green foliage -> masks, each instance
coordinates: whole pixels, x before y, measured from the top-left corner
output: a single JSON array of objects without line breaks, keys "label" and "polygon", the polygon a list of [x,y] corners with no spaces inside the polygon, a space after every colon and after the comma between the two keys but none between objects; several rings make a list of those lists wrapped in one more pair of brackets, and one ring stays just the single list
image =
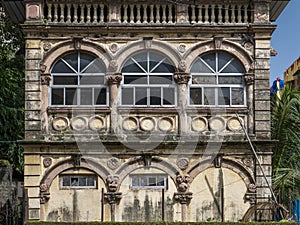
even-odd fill
[{"label": "green foliage", "polygon": [[24,135],[24,77],[25,79],[24,70],[24,57],[15,53],[24,46],[24,40],[21,29],[18,25],[12,23],[10,19],[6,16],[4,12],[0,10],[0,84],[0,154],[0,158],[9,160],[11,164],[21,171],[22,169],[23,161],[22,152],[22,148],[18,145],[17,140],[23,139]]},{"label": "green foliage", "polygon": [[300,96],[298,91],[291,88],[288,85],[283,91],[280,100],[273,95],[272,104],[271,127],[272,140],[273,139],[279,140],[274,150],[273,161],[273,186],[276,194],[280,202],[287,206],[288,206],[290,200],[289,197],[289,192],[292,198],[300,197],[300,150]]}]

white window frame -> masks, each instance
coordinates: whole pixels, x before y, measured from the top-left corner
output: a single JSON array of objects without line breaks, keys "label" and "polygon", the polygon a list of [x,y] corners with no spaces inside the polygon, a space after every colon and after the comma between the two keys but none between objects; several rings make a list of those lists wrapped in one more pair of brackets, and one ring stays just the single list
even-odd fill
[{"label": "white window frame", "polygon": [[[192,106],[211,107],[245,107],[247,103],[246,98],[246,87],[244,81],[244,77],[245,73],[244,72],[234,73],[222,73],[222,72],[233,60],[237,60],[237,58],[233,56],[230,57],[232,57],[220,70],[217,68],[218,62],[218,52],[214,52],[211,54],[215,54],[215,55],[216,68],[211,68],[201,57],[201,55],[197,57],[197,60],[192,64],[191,69],[192,70],[193,65],[199,60],[207,66],[211,71],[211,73],[199,73],[191,72],[191,78],[189,82],[188,95],[188,104]],[[218,89],[220,88],[229,88],[230,92],[229,94],[230,96],[230,104],[227,105],[223,104],[218,104]],[[193,76],[215,76],[216,78],[216,83],[214,84],[193,84]],[[232,104],[232,89],[234,88],[238,88],[243,89],[243,104],[237,105]],[[241,77],[242,81],[242,84],[219,84],[219,77],[223,77],[224,76],[232,77],[236,76]],[[191,102],[190,89],[192,88],[197,88],[201,89],[201,100],[202,104],[194,104]],[[205,103],[204,88],[214,88],[215,97],[214,100],[215,104],[207,105]]]},{"label": "white window frame", "polygon": [[[106,84],[105,75],[106,75],[105,71],[104,71],[97,73],[84,73],[85,70],[94,62],[99,58],[95,57],[94,58],[85,68],[80,71],[80,51],[77,51],[77,58],[78,66],[76,71],[72,66],[68,64],[64,58],[65,57],[69,55],[73,54],[76,52],[69,53],[71,54],[64,55],[58,59],[51,69],[52,70],[56,63],[60,60],[61,60],[75,73],[57,73],[51,72],[51,77],[52,77],[50,86],[49,91],[49,101],[51,106],[58,107],[87,107],[91,106],[98,107],[108,106],[109,102],[109,89],[107,85]],[[68,85],[64,84],[62,85],[54,84],[54,77],[56,76],[77,77],[77,85]],[[80,84],[80,80],[81,76],[88,76],[92,77],[95,76],[99,76],[103,77],[105,83],[101,84],[88,84],[82,85]],[[81,93],[81,89],[85,89],[83,88],[88,88],[92,89],[92,101],[91,99],[92,104],[86,104],[84,105],[80,104]],[[106,100],[105,98],[106,104],[93,104],[95,103],[94,94],[94,90],[96,89],[100,89],[105,88]],[[58,88],[63,89],[63,104],[52,104],[52,90]],[[76,95],[77,99],[76,100],[77,104],[66,104],[66,89],[69,88],[75,88],[76,90]],[[86,54],[92,55],[88,53],[84,52]]]},{"label": "white window frame", "polygon": [[[156,54],[160,54],[158,53],[153,51],[146,51],[147,57],[147,71],[142,68],[134,58],[135,54],[129,58],[140,67],[144,72],[144,73],[127,72],[123,72],[122,75],[123,77],[120,90],[119,101],[121,106],[147,107],[173,107],[177,105],[177,86],[175,82],[174,81],[174,73],[153,73],[152,71],[156,69],[164,60],[168,60],[166,56],[160,55],[164,57],[156,66],[154,66],[151,71],[149,67],[150,57],[150,53],[153,52]],[[136,100],[135,91],[136,88],[146,88],[147,90],[147,104],[142,105],[138,104],[136,104]],[[125,79],[125,76],[146,76],[147,78],[147,84],[126,84],[124,83]],[[161,94],[161,103],[156,105],[152,105],[150,101],[150,89],[152,88],[160,88]],[[163,77],[166,76],[171,76],[172,78],[172,84],[150,84],[150,77],[153,76],[159,76]],[[172,88],[174,91],[174,104],[163,104],[163,99],[164,101],[163,94],[164,88]],[[123,101],[122,90],[127,88],[129,89],[133,89],[133,104],[123,104]],[[125,65],[126,63],[129,59],[123,64]],[[138,54],[141,53],[140,51]]]},{"label": "white window frame", "polygon": [[[134,174],[130,175],[130,188],[133,189],[167,189],[168,185],[168,176],[165,174]],[[164,185],[160,186],[154,186],[149,184],[149,179],[151,178],[155,178],[156,180],[156,184],[158,178],[162,178],[164,182]],[[133,180],[134,178],[139,179],[139,185],[135,185],[133,184]],[[142,182],[141,179],[146,179],[147,181],[147,185],[141,185]]]},{"label": "white window frame", "polygon": [[[65,175],[60,175],[59,177],[60,189],[98,189],[97,184],[97,177],[94,175],[82,175],[84,174],[78,175],[71,175],[63,174]],[[84,186],[74,185],[71,184],[72,183],[72,179],[78,179],[78,182],[80,178],[86,178],[84,179],[93,178],[94,180],[94,185],[90,186],[88,185]],[[63,179],[66,178],[70,179],[70,184],[71,185],[65,186],[63,184]]]}]

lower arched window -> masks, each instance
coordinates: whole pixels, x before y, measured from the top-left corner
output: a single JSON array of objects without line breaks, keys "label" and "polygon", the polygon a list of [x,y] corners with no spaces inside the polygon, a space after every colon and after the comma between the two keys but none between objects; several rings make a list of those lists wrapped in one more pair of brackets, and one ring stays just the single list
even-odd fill
[{"label": "lower arched window", "polygon": [[240,61],[235,57],[225,52],[211,52],[199,56],[190,69],[192,79],[190,80],[189,91],[189,104],[199,106],[246,106],[246,94],[243,76],[245,72],[244,68]]},{"label": "lower arched window", "polygon": [[121,70],[123,77],[121,91],[121,105],[128,106],[174,106],[176,103],[176,93],[173,75],[175,70],[174,67],[166,57],[156,52],[150,51],[138,53],[132,56],[126,61]]},{"label": "lower arched window", "polygon": [[51,70],[51,74],[52,78],[51,83],[51,105],[56,106],[103,106],[108,104],[108,91],[105,82],[105,66],[99,58],[87,53],[78,51],[62,56],[56,61]]}]

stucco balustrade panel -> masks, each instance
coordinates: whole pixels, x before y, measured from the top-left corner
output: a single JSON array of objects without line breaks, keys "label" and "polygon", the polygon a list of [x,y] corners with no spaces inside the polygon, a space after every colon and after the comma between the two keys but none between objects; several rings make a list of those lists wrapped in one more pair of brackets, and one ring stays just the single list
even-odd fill
[{"label": "stucco balustrade panel", "polygon": [[60,189],[59,175],[53,181],[49,190],[50,194],[50,199],[45,205],[45,220],[50,221],[72,222],[75,221],[101,221],[101,189],[106,187],[103,182],[99,177],[97,180],[98,184],[96,189]]},{"label": "stucco balustrade panel", "polygon": [[207,221],[211,220],[216,221],[221,221],[222,215],[222,196],[221,191],[222,185],[224,188],[224,211],[225,221],[240,221],[247,210],[250,206],[250,204],[244,202],[243,198],[247,190],[245,183],[239,175],[231,170],[224,168],[208,168],[197,176],[193,181],[191,185],[190,190],[193,194],[193,198],[190,203],[188,207],[188,221]]}]

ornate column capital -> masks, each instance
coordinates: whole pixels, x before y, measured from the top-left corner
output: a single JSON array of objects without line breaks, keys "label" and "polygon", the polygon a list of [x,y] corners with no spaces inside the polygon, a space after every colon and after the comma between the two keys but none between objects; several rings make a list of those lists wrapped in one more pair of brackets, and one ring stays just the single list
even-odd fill
[{"label": "ornate column capital", "polygon": [[252,73],[246,73],[244,76],[245,83],[247,86],[252,85],[254,84],[255,78],[254,74]]},{"label": "ornate column capital", "polygon": [[174,199],[178,201],[179,201],[180,204],[188,204],[192,198],[193,196],[192,197],[193,193],[191,192],[185,192],[187,193],[180,192],[176,192],[178,193],[174,193]]},{"label": "ornate column capital", "polygon": [[183,72],[175,72],[174,75],[174,79],[177,84],[187,84],[189,82],[191,75],[189,73]]},{"label": "ornate column capital", "polygon": [[119,85],[122,80],[122,74],[120,73],[107,73],[106,76],[106,80],[109,86],[110,85],[115,84]]},{"label": "ornate column capital", "polygon": [[44,85],[49,86],[50,84],[51,78],[51,74],[47,73],[42,73],[41,76],[41,84]]},{"label": "ornate column capital", "polygon": [[122,197],[122,193],[120,192],[106,192],[108,193],[104,193],[104,198],[110,205],[117,204],[118,204]]}]

